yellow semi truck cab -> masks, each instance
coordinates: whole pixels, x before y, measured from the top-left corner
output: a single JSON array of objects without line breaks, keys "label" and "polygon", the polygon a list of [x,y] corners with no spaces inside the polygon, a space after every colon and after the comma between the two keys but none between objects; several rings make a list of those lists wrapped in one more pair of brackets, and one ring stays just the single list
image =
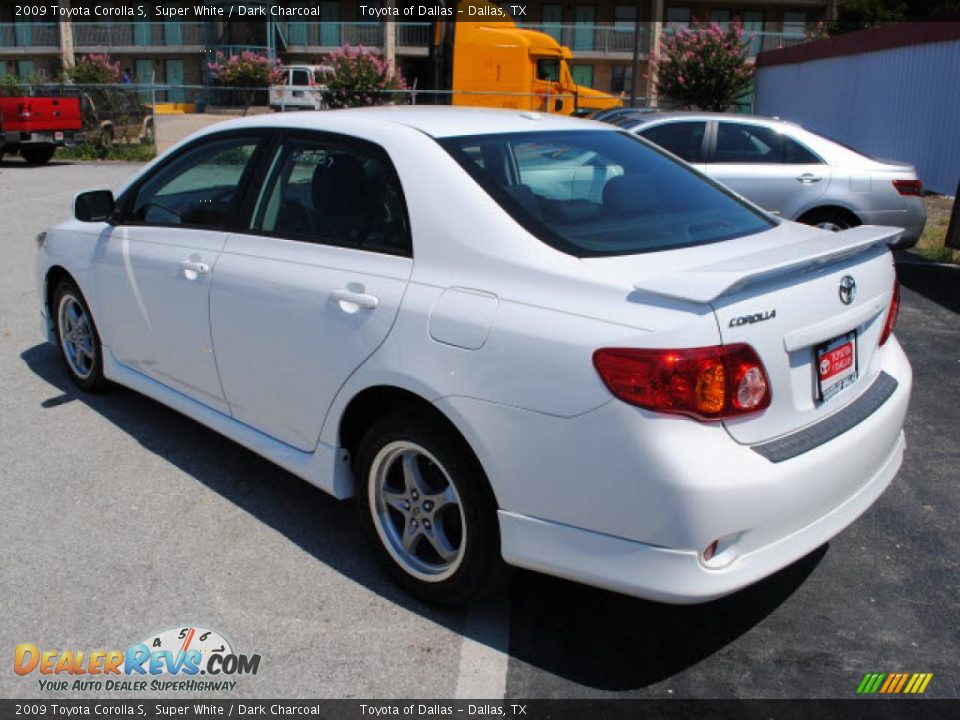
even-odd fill
[{"label": "yellow semi truck cab", "polygon": [[457,22],[454,42],[452,85],[454,105],[512,108],[566,114],[619,107],[621,98],[575,84],[570,71],[571,51],[546,33],[517,27],[510,19]]}]

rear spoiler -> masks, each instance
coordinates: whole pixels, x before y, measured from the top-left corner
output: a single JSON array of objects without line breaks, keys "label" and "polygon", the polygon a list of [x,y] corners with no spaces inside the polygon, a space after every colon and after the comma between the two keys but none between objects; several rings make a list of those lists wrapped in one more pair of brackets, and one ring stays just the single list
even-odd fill
[{"label": "rear spoiler", "polygon": [[875,246],[888,244],[898,239],[904,229],[892,227],[864,225],[835,233],[813,234],[798,241],[691,269],[675,274],[650,278],[634,284],[636,290],[698,303],[709,303],[759,278],[826,264],[863,252]]}]

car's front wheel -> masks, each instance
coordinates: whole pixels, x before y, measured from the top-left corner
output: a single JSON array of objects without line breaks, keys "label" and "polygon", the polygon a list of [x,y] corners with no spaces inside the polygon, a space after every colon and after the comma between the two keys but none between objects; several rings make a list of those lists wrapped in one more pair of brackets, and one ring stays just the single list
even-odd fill
[{"label": "car's front wheel", "polygon": [[87,391],[99,391],[105,387],[106,381],[103,375],[103,359],[101,342],[89,308],[75,283],[69,280],[62,280],[56,288],[52,308],[59,349],[72,381],[80,388]]},{"label": "car's front wheel", "polygon": [[413,594],[429,602],[460,604],[478,597],[495,586],[502,573],[495,501],[482,469],[462,439],[453,430],[427,413],[414,412],[393,414],[374,424],[359,445],[356,461],[358,505],[363,525],[379,559],[396,581]]}]

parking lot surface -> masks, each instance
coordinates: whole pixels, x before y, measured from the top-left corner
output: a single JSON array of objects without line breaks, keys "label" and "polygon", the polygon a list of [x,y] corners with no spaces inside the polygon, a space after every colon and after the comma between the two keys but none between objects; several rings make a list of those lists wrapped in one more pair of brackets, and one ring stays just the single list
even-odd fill
[{"label": "parking lot surface", "polygon": [[914,395],[907,423],[908,452],[901,474],[875,506],[836,540],[764,582],[723,600],[700,606],[671,608],[525,572],[516,572],[502,595],[467,611],[430,608],[407,597],[387,581],[364,546],[351,505],[336,500],[187,418],[124,388],[93,397],[73,390],[55,349],[41,338],[33,273],[36,233],[67,215],[73,194],[82,189],[119,186],[138,166],[127,164],[53,164],[32,169],[12,159],[0,164],[0,384],[0,545],[7,551],[0,567],[0,652],[0,697],[103,697],[98,691],[43,694],[36,675],[17,677],[9,660],[17,643],[33,643],[42,649],[122,649],[167,628],[191,625],[220,630],[238,652],[261,654],[261,668],[221,697],[798,697],[852,697],[865,672],[933,672],[930,697],[960,697],[960,571],[960,489],[960,373],[959,270],[903,261],[903,304],[897,333],[915,368]]}]

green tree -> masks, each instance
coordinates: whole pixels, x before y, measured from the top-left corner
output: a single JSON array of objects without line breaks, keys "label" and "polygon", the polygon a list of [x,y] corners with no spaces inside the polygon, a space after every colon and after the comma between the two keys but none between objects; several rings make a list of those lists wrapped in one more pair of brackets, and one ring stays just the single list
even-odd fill
[{"label": "green tree", "polygon": [[710,111],[725,111],[752,88],[754,77],[754,67],[749,58],[753,34],[745,34],[740,20],[735,20],[723,28],[715,23],[696,22],[690,27],[664,37],[661,47],[661,56],[652,60],[657,74],[657,87],[659,94],[675,101],[684,108],[698,108]]},{"label": "green tree", "polygon": [[345,45],[329,55],[325,62],[332,68],[326,83],[329,91],[328,100],[331,107],[337,108],[367,106],[389,102],[398,98],[395,94],[387,91],[406,90],[405,80],[400,73],[392,68],[390,63],[364,48]]},{"label": "green tree", "polygon": [[217,53],[215,62],[207,65],[215,79],[222,85],[241,89],[244,101],[244,116],[247,113],[255,98],[257,91],[266,89],[271,85],[283,82],[283,71],[279,59],[271,60],[268,56],[250,51],[244,51],[238,55],[234,54],[225,59],[221,53]]}]

